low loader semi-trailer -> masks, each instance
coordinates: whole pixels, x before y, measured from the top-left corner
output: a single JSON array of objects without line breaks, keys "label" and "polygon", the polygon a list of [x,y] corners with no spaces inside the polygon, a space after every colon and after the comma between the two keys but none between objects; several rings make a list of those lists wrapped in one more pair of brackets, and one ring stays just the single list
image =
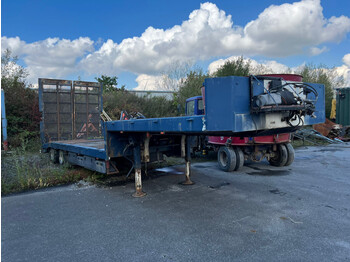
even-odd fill
[{"label": "low loader semi-trailer", "polygon": [[[188,185],[193,184],[190,177],[191,171],[191,153],[194,148],[202,146],[198,143],[198,138],[210,136],[221,137],[248,137],[256,139],[263,136],[275,136],[281,134],[290,133],[305,125],[311,125],[325,122],[325,112],[324,86],[320,84],[296,82],[288,83],[281,77],[263,76],[207,78],[204,83],[203,99],[205,106],[205,114],[173,117],[108,121],[103,115],[102,87],[99,83],[50,79],[39,79],[39,107],[42,114],[42,120],[40,126],[42,147],[44,152],[48,152],[52,161],[60,164],[69,163],[102,173],[115,174],[119,172],[118,167],[119,160],[131,161],[135,176],[135,197],[141,197],[145,195],[142,189],[141,168],[142,164],[161,160],[163,155],[184,157],[186,163],[185,180],[183,184]],[[281,153],[280,147],[276,146],[269,153],[271,158],[277,158]],[[231,143],[225,143],[230,150]]]}]

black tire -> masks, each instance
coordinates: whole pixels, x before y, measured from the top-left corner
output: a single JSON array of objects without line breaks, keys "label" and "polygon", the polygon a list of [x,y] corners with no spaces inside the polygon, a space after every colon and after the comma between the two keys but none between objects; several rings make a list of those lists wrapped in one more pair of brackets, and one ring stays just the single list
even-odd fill
[{"label": "black tire", "polygon": [[67,163],[67,159],[66,152],[62,150],[59,150],[58,163],[61,165],[63,165]]},{"label": "black tire", "polygon": [[56,164],[58,163],[59,153],[58,155],[58,150],[56,150],[52,148],[51,148],[49,152],[49,154],[51,162]]},{"label": "black tire", "polygon": [[269,161],[270,165],[279,167],[283,166],[287,163],[288,157],[288,152],[286,146],[283,144],[278,144],[277,147],[276,156],[270,159]]},{"label": "black tire", "polygon": [[244,163],[244,154],[241,148],[237,147],[234,148],[236,155],[236,165],[234,169],[236,171],[240,170],[243,167]]},{"label": "black tire", "polygon": [[218,151],[218,156],[217,154],[218,160],[218,164],[220,169],[226,172],[230,172],[234,170],[236,166],[236,155],[235,151],[231,148],[225,146],[221,146]]},{"label": "black tire", "polygon": [[288,156],[287,162],[286,162],[285,166],[288,166],[292,164],[294,160],[295,152],[293,147],[290,143],[286,143],[288,144],[285,144],[287,150]]}]

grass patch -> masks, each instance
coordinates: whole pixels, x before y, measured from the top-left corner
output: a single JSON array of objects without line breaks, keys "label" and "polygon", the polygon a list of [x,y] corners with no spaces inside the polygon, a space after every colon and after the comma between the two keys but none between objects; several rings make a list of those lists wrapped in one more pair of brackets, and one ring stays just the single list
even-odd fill
[{"label": "grass patch", "polygon": [[39,151],[35,152],[27,151],[22,148],[17,148],[10,153],[2,154],[1,175],[1,194],[4,195],[17,192],[21,192],[29,190],[34,190],[47,187],[72,183],[85,179],[94,175],[94,172],[81,168],[73,168],[69,166],[61,166],[50,163],[48,154],[41,154]]}]

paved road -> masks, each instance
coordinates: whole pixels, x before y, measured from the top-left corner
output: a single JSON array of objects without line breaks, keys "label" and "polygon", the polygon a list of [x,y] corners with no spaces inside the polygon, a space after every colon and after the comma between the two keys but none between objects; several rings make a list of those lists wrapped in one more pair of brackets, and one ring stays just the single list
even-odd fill
[{"label": "paved road", "polygon": [[104,188],[89,186],[78,187],[74,185],[2,198],[2,261],[9,261],[350,261],[350,144],[343,146],[313,147],[296,150],[296,159],[292,166],[285,168],[274,168],[265,163],[251,164],[243,168],[242,172],[226,173],[219,171],[214,162],[196,163],[193,169],[193,180],[197,183],[192,186],[182,186],[177,183],[182,180],[181,167],[168,173],[162,173],[156,178],[144,181],[144,188],[148,195],[141,199],[132,198],[133,184]]}]

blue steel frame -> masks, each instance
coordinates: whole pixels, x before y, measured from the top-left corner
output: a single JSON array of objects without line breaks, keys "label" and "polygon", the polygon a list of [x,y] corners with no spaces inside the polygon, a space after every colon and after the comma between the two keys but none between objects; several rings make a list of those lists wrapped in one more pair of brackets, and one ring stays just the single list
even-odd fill
[{"label": "blue steel frame", "polygon": [[[45,144],[45,148],[52,148],[69,152],[77,153],[78,154],[92,157],[100,159],[107,160],[109,159],[106,153],[106,149],[99,149],[92,147],[85,146],[74,144],[70,144],[64,143],[64,141],[60,142],[50,142]],[[93,141],[95,140],[90,140]]]},{"label": "blue steel frame", "polygon": [[[250,79],[247,77],[237,77],[233,76],[231,77],[209,78],[205,80],[205,115],[167,118],[141,119],[117,121],[111,121],[106,123],[106,128],[107,132],[153,132],[176,133],[187,133],[216,134],[220,135],[225,132],[234,134],[236,133],[261,131],[266,129],[264,120],[268,113],[264,112],[255,114],[251,113],[250,108],[251,97],[250,90]],[[325,105],[324,86],[319,84],[309,84],[317,90],[319,97],[315,105],[316,109],[314,114],[317,118],[312,118],[309,116],[305,116],[305,125],[310,125],[318,123],[323,123],[325,120]],[[260,85],[259,81],[253,79],[253,85]],[[313,94],[308,94],[308,99],[314,99]],[[263,93],[263,87],[261,87],[261,93]]]},{"label": "blue steel frame", "polygon": [[184,117],[177,117],[142,119],[129,120],[115,121],[110,121],[105,123],[107,132],[115,132],[113,131],[121,132],[150,132],[179,133],[195,133],[202,132],[203,126],[204,116],[186,116]]},{"label": "blue steel frame", "polygon": [[7,142],[7,121],[6,117],[5,102],[5,96],[4,91],[5,90],[1,89],[1,109],[2,127],[2,134],[3,142]]}]

